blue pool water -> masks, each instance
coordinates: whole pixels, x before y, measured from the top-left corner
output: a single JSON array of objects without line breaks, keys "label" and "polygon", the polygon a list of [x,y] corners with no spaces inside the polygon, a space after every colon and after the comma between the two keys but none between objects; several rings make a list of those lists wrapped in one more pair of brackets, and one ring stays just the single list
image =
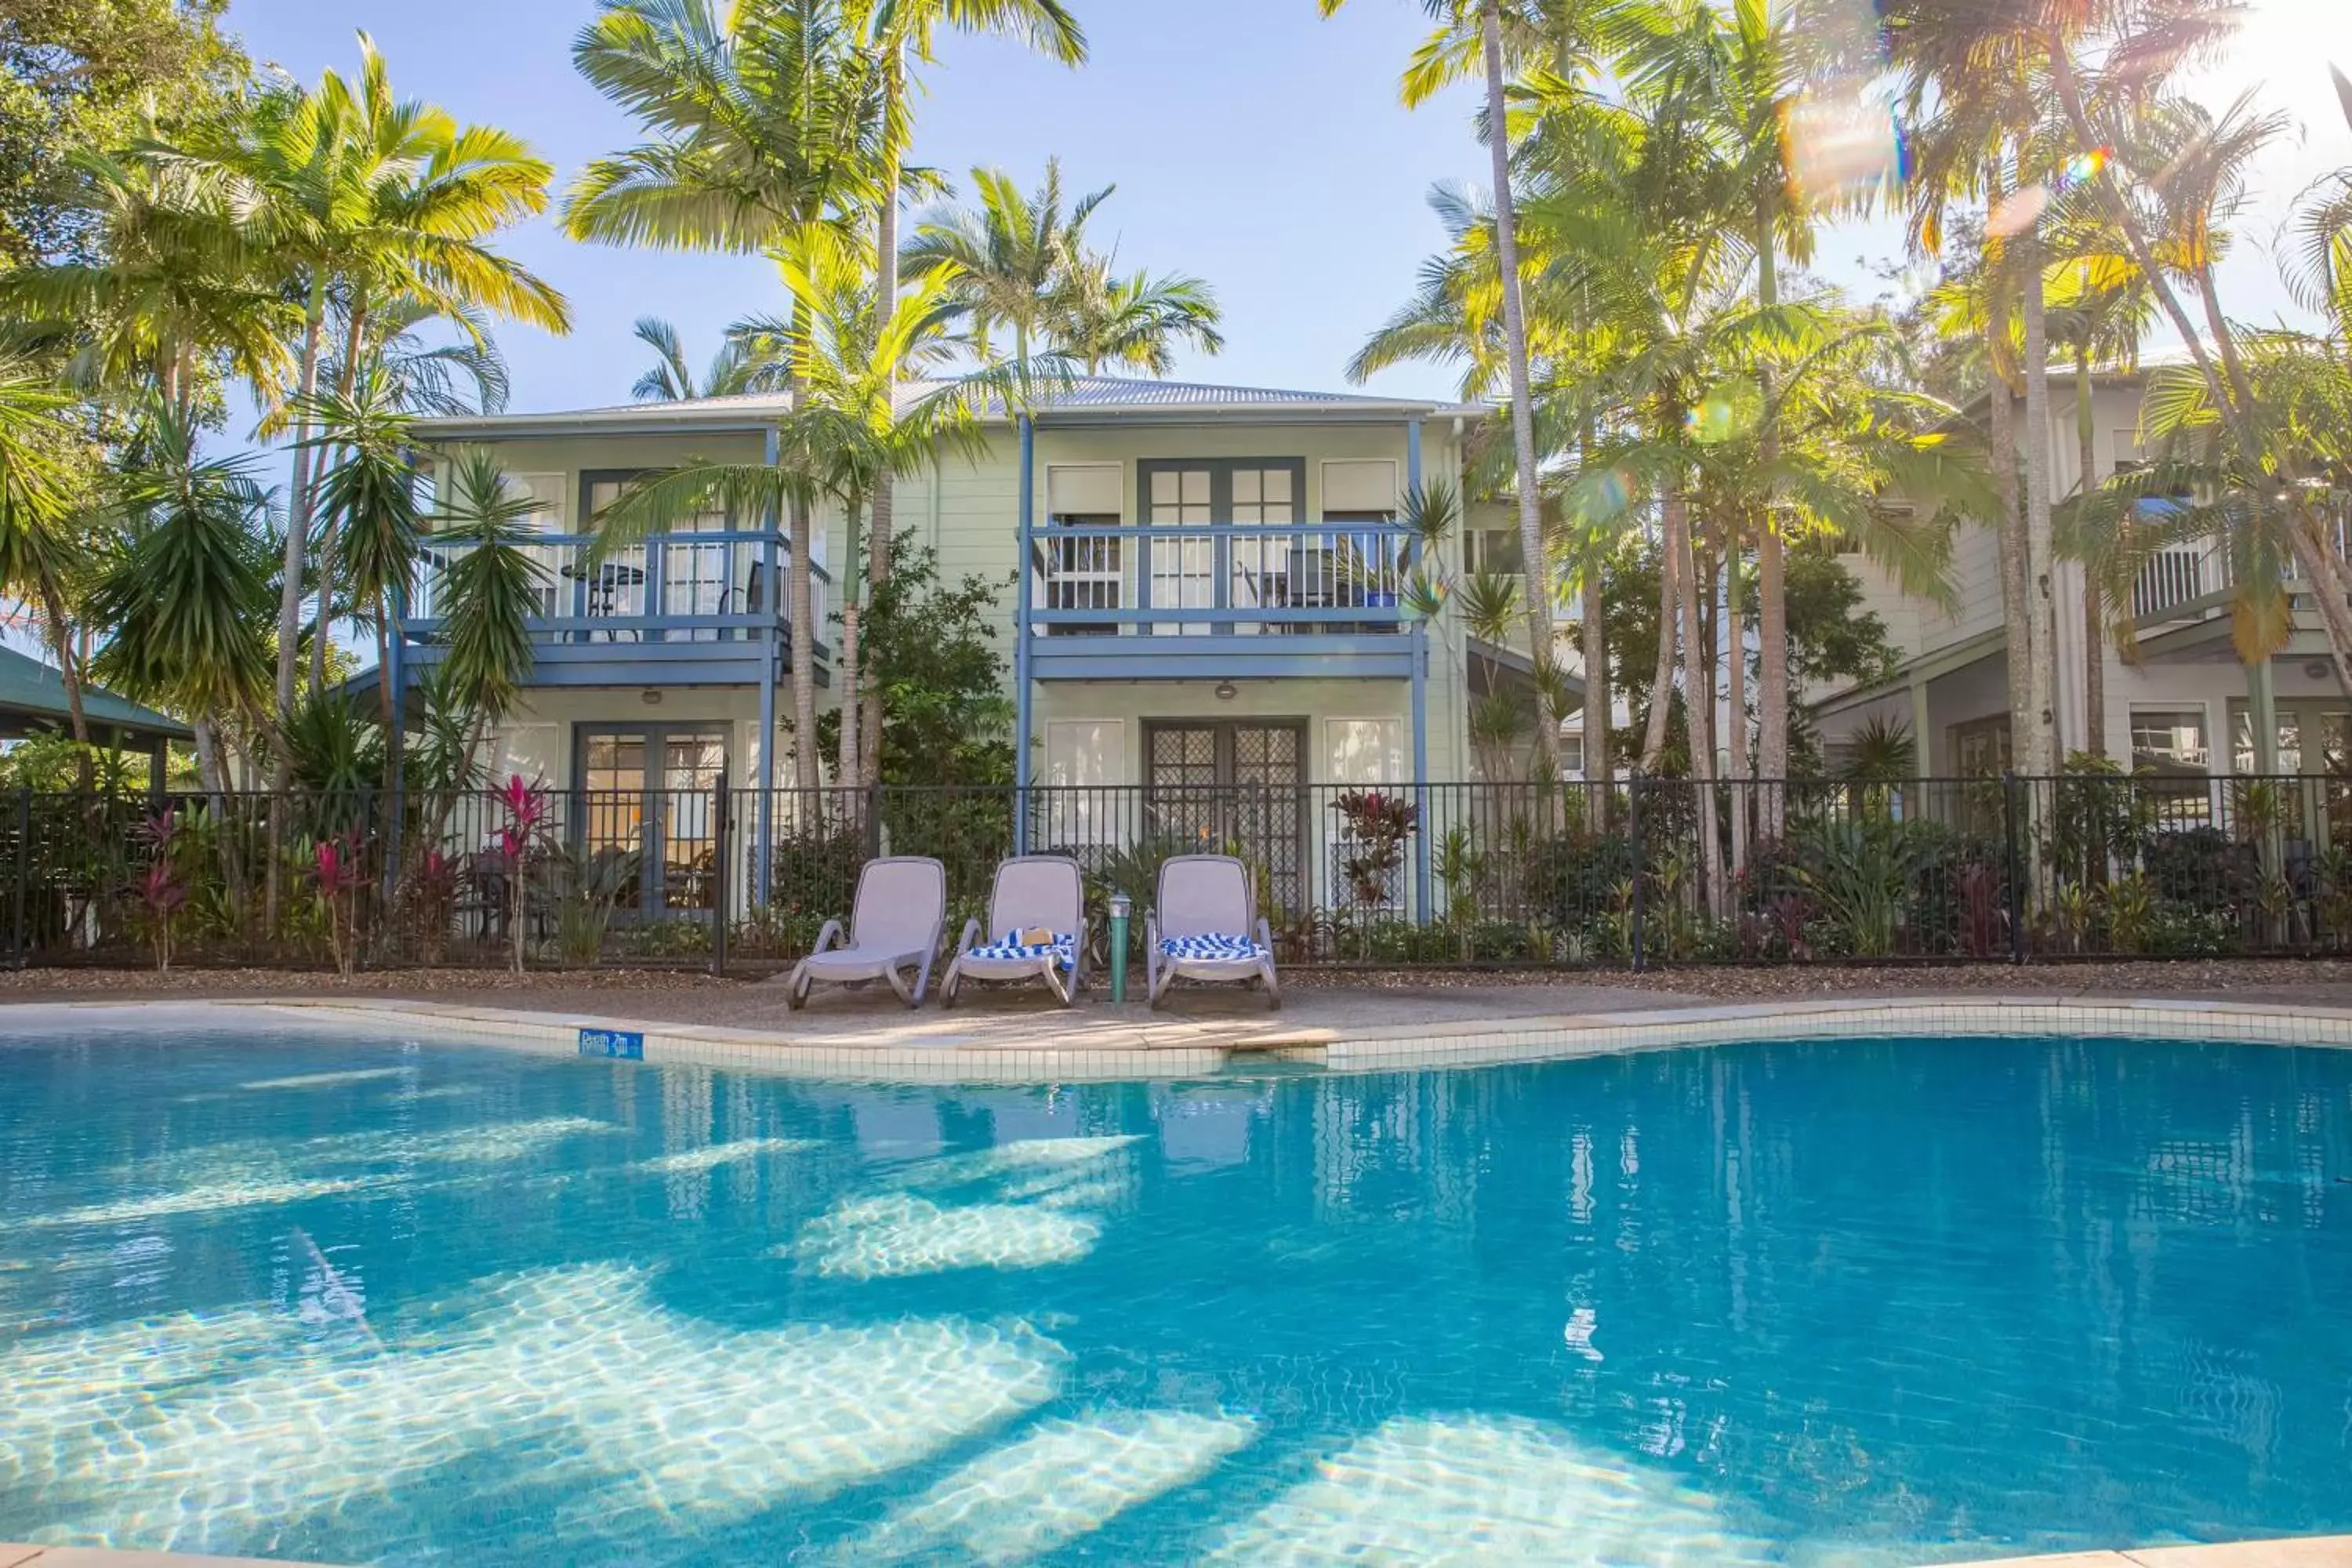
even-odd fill
[{"label": "blue pool water", "polygon": [[136,1018],[0,1046],[0,1535],[367,1563],[1428,1562],[1895,1563],[2062,1547],[2352,1529],[2352,1053],[2138,1042],[1961,1039],[1755,1045],[1474,1071],[1024,1088],[870,1087],[321,1035],[236,1037]]}]

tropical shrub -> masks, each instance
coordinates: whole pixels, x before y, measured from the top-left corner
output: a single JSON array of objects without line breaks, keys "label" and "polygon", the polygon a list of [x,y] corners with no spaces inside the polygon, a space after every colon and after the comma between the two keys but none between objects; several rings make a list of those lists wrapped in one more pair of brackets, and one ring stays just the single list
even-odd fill
[{"label": "tropical shrub", "polygon": [[1404,847],[1419,826],[1418,808],[1401,795],[1359,790],[1343,793],[1330,804],[1345,824],[1341,867],[1356,903],[1368,908],[1393,903],[1392,881],[1403,860]]},{"label": "tropical shrub", "polygon": [[641,861],[637,851],[610,847],[590,850],[568,845],[550,845],[535,859],[543,903],[553,912],[555,950],[563,963],[577,967],[592,967],[600,962],[614,912],[620,900],[638,884]]}]

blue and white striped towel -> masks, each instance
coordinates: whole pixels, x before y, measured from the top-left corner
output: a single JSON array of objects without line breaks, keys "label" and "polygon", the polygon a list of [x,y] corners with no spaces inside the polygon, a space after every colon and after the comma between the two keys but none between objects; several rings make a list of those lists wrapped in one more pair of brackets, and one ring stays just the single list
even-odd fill
[{"label": "blue and white striped towel", "polygon": [[1170,959],[1227,962],[1263,961],[1271,955],[1262,943],[1245,935],[1222,934],[1204,934],[1195,936],[1165,938],[1160,942],[1160,952]]},{"label": "blue and white striped towel", "polygon": [[1075,969],[1076,942],[1074,935],[1057,933],[1048,942],[1023,943],[1016,933],[1009,933],[992,942],[976,945],[967,953],[969,957],[991,960],[1024,960],[1053,959],[1059,968]]}]

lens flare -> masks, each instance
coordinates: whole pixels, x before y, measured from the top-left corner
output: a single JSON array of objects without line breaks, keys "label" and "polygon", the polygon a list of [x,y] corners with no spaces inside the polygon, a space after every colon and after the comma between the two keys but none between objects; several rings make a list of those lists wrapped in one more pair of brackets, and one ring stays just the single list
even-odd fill
[{"label": "lens flare", "polygon": [[1906,150],[1900,121],[1892,100],[1856,86],[1833,81],[1807,90],[1784,104],[1780,128],[1783,159],[1790,188],[1801,204],[1812,205],[1850,199],[1899,184],[1907,171]]}]

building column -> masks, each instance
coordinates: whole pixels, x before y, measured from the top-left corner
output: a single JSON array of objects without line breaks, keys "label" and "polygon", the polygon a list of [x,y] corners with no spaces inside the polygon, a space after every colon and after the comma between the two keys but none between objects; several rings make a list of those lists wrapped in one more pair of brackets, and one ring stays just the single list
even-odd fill
[{"label": "building column", "polygon": [[1034,445],[1033,418],[1024,413],[1018,419],[1019,461],[1018,547],[1016,564],[1016,622],[1014,638],[1014,673],[1016,707],[1014,833],[1014,852],[1024,855],[1029,849],[1029,793],[1032,782],[1030,646],[1034,633],[1031,617],[1033,609],[1032,553],[1034,521]]},{"label": "building column", "polygon": [[[1416,920],[1424,924],[1432,919],[1432,824],[1429,812],[1427,722],[1428,633],[1426,622],[1417,620],[1411,632],[1411,716],[1413,775],[1419,831],[1415,834],[1414,895]],[[1416,416],[1406,423],[1406,477],[1409,494],[1419,494],[1423,483],[1423,420]]]},{"label": "building column", "polygon": [[[770,902],[773,837],[773,796],[775,768],[777,676],[782,640],[778,635],[780,597],[778,583],[777,510],[772,504],[763,521],[761,548],[761,584],[763,624],[756,630],[765,645],[759,697],[759,736],[752,879],[754,904],[763,908]],[[780,462],[780,435],[772,426],[763,435],[763,461],[772,468]],[[805,542],[795,542],[796,550]]]},{"label": "building column", "polygon": [[[2278,773],[2274,663],[2267,657],[2244,665],[2249,721],[2253,741],[2254,772],[2267,776]],[[2234,770],[2234,735],[2221,735],[2210,743],[2216,748],[2229,746]],[[2222,704],[2223,719],[2226,725],[2227,708]],[[2311,742],[2304,742],[2307,752]]]},{"label": "building column", "polygon": [[1927,681],[1914,668],[1909,683],[1916,774],[1923,781],[1935,775],[1932,762],[1932,733]]}]

